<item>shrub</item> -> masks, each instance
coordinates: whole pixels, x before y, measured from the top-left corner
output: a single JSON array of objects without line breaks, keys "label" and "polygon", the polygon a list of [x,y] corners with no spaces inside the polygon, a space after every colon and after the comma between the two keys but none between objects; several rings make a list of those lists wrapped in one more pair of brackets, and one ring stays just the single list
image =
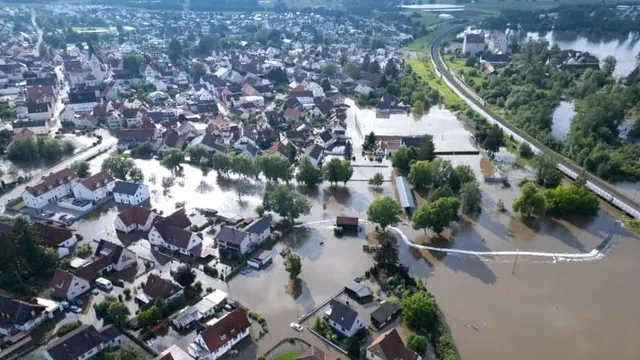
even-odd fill
[{"label": "shrub", "polygon": [[56,334],[59,338],[74,330],[81,326],[83,324],[79,321],[75,321],[70,323],[64,324],[57,329]]}]

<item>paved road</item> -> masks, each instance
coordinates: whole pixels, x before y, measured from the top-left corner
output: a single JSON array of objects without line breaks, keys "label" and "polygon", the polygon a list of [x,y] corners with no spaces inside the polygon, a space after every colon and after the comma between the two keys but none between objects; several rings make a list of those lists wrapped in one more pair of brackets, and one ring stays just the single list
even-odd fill
[{"label": "paved road", "polygon": [[41,42],[42,44],[43,37],[43,33],[42,31],[37,24],[36,19],[36,14],[34,9],[31,9],[31,20],[32,24],[36,30],[38,37],[37,42],[34,49],[33,50],[34,55],[37,56],[39,55],[39,49]]},{"label": "paved road", "polygon": [[[548,155],[556,161],[558,167],[566,173],[568,170],[577,176],[583,172],[583,168],[572,161],[557,153],[544,145],[520,129],[505,121],[484,105],[484,101],[476,94],[465,86],[461,85],[454,76],[447,68],[440,54],[441,41],[448,35],[460,31],[465,25],[461,25],[444,31],[436,36],[430,47],[430,55],[436,67],[437,71],[448,86],[458,94],[469,105],[490,120],[501,125],[504,129],[527,142],[532,148]],[[616,190],[614,186],[609,183],[590,173],[586,173],[589,188],[604,198],[634,217],[640,217],[640,205],[632,199]]]}]

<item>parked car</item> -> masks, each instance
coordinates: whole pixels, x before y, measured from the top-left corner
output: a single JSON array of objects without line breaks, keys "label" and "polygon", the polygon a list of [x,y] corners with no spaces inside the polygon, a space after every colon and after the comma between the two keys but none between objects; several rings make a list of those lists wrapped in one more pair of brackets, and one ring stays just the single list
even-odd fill
[{"label": "parked car", "polygon": [[77,305],[75,306],[82,307],[83,305],[83,301],[80,299],[76,299],[72,301],[72,304]]},{"label": "parked car", "polygon": [[82,311],[83,310],[79,307],[74,305],[69,308],[69,310],[75,313],[81,313]]},{"label": "parked car", "polygon": [[294,322],[290,323],[290,327],[299,332],[302,332],[304,329],[305,328],[301,325],[297,323],[292,323]]},{"label": "parked car", "polygon": [[68,301],[62,301],[61,304],[63,308],[64,310],[65,308],[65,310],[69,308],[70,304]]}]

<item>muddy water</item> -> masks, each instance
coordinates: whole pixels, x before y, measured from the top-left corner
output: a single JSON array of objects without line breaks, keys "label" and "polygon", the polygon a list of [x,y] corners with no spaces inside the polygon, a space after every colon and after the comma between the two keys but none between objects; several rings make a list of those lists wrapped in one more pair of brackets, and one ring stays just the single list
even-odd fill
[{"label": "muddy water", "polygon": [[[640,263],[636,259],[640,251],[640,239],[629,235],[623,228],[617,247],[603,259],[590,262],[564,262],[520,257],[513,275],[513,258],[482,259],[474,257],[418,252],[400,244],[401,259],[415,276],[427,279],[428,288],[434,293],[446,317],[463,359],[581,359],[640,359],[640,346],[635,343],[633,334],[640,331],[640,311],[637,306],[640,299],[640,290],[626,279],[640,271]],[[441,236],[412,230],[407,226],[400,226],[415,242],[480,251],[521,250],[563,252],[589,252],[610,234],[621,214],[606,203],[601,204],[603,210],[593,219],[546,219],[542,221],[524,222],[510,211],[513,200],[519,193],[518,181],[534,174],[511,166],[510,154],[498,153],[500,168],[513,184],[511,188],[481,183],[483,195],[483,213],[476,218],[464,217]],[[381,133],[405,135],[423,132],[433,134],[435,143],[450,136],[437,136],[444,126],[439,121],[430,126],[404,118],[395,130],[388,119],[380,119],[360,110],[356,110],[362,127]],[[496,167],[479,156],[449,157],[454,164],[468,163],[479,178],[495,174]],[[507,212],[496,211],[497,200],[503,200]],[[449,116],[451,127],[447,133],[455,133],[455,118]],[[463,140],[465,147],[469,140]]]}]

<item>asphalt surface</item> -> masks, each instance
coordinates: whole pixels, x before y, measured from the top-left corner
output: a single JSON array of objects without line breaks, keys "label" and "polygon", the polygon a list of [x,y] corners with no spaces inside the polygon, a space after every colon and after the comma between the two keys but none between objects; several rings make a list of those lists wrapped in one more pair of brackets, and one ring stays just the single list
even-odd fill
[{"label": "asphalt surface", "polygon": [[[494,121],[518,135],[533,147],[537,148],[543,153],[550,156],[557,164],[562,165],[576,174],[584,173],[589,182],[636,210],[640,211],[640,205],[634,200],[616,190],[614,186],[593,174],[588,172],[578,165],[560,154],[547,147],[526,133],[501,118],[491,110],[484,106],[484,102],[480,99],[479,95],[473,93],[458,83],[453,74],[448,71],[442,58],[440,53],[440,49],[443,38],[452,33],[461,30],[464,26],[448,29],[437,35],[431,45],[430,50],[430,55],[434,62],[437,70],[444,79],[446,84],[462,97],[466,102],[471,104],[480,109]],[[604,199],[608,201],[613,199]]]}]

